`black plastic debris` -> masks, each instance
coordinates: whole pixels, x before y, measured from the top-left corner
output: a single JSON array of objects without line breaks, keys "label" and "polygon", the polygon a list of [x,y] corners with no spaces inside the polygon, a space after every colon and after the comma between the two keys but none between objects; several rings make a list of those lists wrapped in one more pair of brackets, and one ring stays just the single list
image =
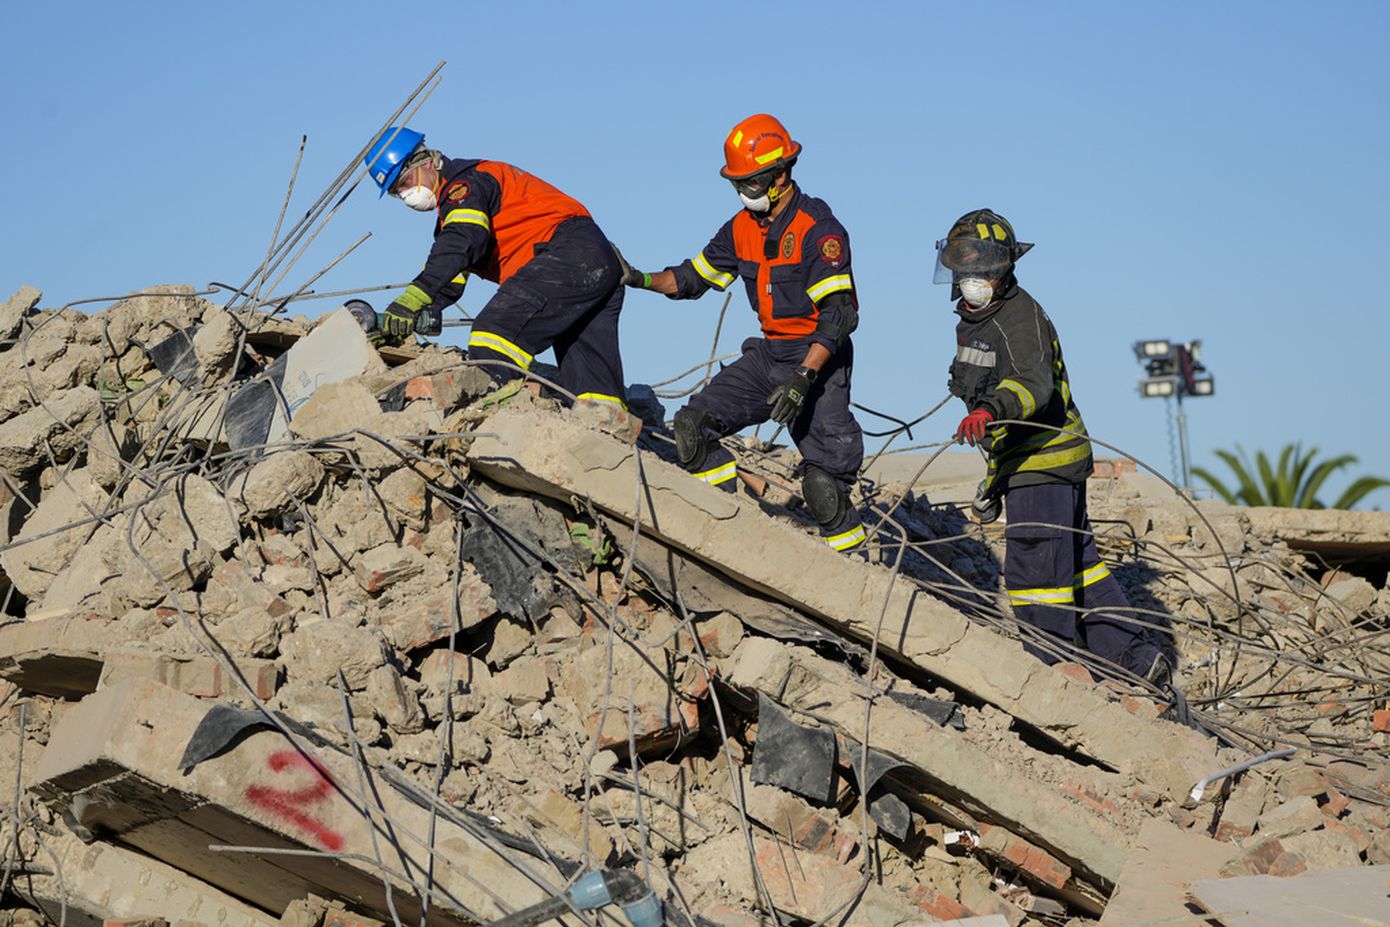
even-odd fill
[{"label": "black plastic debris", "polygon": [[915,693],[892,690],[887,693],[890,699],[908,709],[925,716],[942,726],[948,726],[961,731],[966,729],[965,720],[958,703],[948,700],[938,699]]},{"label": "black plastic debris", "polygon": [[199,366],[193,344],[193,336],[199,327],[194,326],[187,329],[180,329],[146,350],[150,359],[161,372],[175,379],[185,386],[197,386]]},{"label": "black plastic debris", "polygon": [[752,760],[751,777],[755,783],[774,785],[803,796],[822,805],[832,805],[834,797],[837,746],[834,734],[829,728],[806,728],[793,721],[777,704],[759,692],[758,731]]},{"label": "black plastic debris", "polygon": [[902,799],[882,786],[881,780],[888,773],[907,764],[871,747],[868,752],[868,775],[860,774],[863,761],[863,745],[845,734],[846,754],[859,786],[861,795],[867,796],[869,815],[876,821],[883,832],[900,843],[905,841],[911,829],[911,811]]}]

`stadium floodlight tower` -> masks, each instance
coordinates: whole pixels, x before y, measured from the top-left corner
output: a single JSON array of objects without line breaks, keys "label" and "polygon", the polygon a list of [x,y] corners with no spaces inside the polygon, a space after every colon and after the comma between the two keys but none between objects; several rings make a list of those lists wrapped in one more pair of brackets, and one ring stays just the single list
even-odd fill
[{"label": "stadium floodlight tower", "polygon": [[1183,403],[1184,396],[1205,397],[1214,395],[1214,380],[1200,361],[1201,342],[1196,340],[1183,344],[1167,340],[1146,340],[1134,343],[1135,357],[1144,365],[1147,376],[1140,378],[1138,390],[1141,398],[1162,398],[1175,400],[1177,408],[1176,418],[1180,450],[1181,484],[1184,491],[1191,488],[1191,468],[1186,419]]}]

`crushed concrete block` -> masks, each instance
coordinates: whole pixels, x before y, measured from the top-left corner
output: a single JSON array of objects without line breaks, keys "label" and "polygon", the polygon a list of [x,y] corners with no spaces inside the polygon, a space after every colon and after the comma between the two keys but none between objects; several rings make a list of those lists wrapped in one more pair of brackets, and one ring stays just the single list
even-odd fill
[{"label": "crushed concrete block", "polygon": [[1264,811],[1257,820],[1257,831],[1262,837],[1283,838],[1308,831],[1323,825],[1325,818],[1313,797],[1304,795],[1275,806]]},{"label": "crushed concrete block", "polygon": [[[903,582],[894,583],[891,571],[836,554],[813,534],[768,518],[755,503],[745,502],[691,478],[684,470],[648,455],[642,460],[644,534],[691,556],[749,588],[765,593],[864,642],[873,638],[883,602],[887,603],[879,644],[957,688],[990,702],[1057,743],[1137,776],[1172,796],[1184,795],[1208,770],[1220,768],[1214,745],[1197,733],[1162,721],[1136,718],[1095,688],[1074,683],[1025,654],[1021,646]],[[631,522],[637,515],[632,487],[639,484],[636,448],[523,401],[512,401],[485,419],[466,453],[473,471],[503,485],[560,499],[585,498],[609,515]],[[748,551],[779,552],[778,556],[748,557]]]},{"label": "crushed concrete block", "polygon": [[41,290],[29,285],[23,285],[0,305],[0,341],[10,341],[18,335],[24,319],[38,303],[42,297]]},{"label": "crushed concrete block", "polygon": [[[755,857],[764,884],[777,909],[810,922],[846,916],[845,927],[878,927],[921,920],[921,911],[905,898],[872,881],[865,887],[859,867],[843,865],[824,855],[805,852],[766,838],[754,837]],[[759,897],[752,875],[744,838],[738,834],[725,834],[712,839],[690,851],[684,868],[699,874],[704,882],[722,881],[726,888],[748,904],[757,904]],[[863,893],[857,905],[849,904],[863,888]]]},{"label": "crushed concrete block", "polygon": [[408,691],[401,677],[392,666],[387,665],[376,668],[369,676],[366,689],[366,698],[378,716],[382,718],[391,730],[398,733],[417,733],[423,729],[424,721],[419,702],[412,691]]},{"label": "crushed concrete block", "polygon": [[99,527],[94,524],[58,531],[66,526],[86,520],[108,508],[107,493],[91,476],[87,468],[74,471],[43,496],[15,539],[16,545],[0,553],[0,563],[16,588],[30,599],[41,599],[55,578]]},{"label": "crushed concrete block", "polygon": [[715,616],[695,624],[701,644],[709,658],[723,658],[732,655],[744,637],[744,624],[734,615],[727,612],[719,612]]},{"label": "crushed concrete block", "polygon": [[294,449],[268,454],[249,471],[235,496],[245,503],[251,516],[263,519],[278,515],[295,508],[296,504],[310,498],[322,483],[325,473],[324,468],[315,455],[305,450]]},{"label": "crushed concrete block", "polygon": [[390,510],[410,527],[416,530],[424,530],[429,497],[427,484],[423,476],[408,466],[394,471],[377,485],[377,492]]},{"label": "crushed concrete block", "polygon": [[483,395],[491,386],[491,379],[479,367],[467,367],[414,377],[405,384],[405,396],[406,400],[429,399],[441,410],[448,411],[456,407],[462,400]]},{"label": "crushed concrete block", "polygon": [[1360,851],[1354,838],[1344,833],[1325,829],[1294,834],[1281,840],[1286,852],[1301,856],[1308,870],[1322,870],[1361,866]]},{"label": "crushed concrete block", "polygon": [[[389,917],[380,869],[355,857],[373,857],[372,831],[392,844],[392,865],[419,878],[428,870],[425,835],[435,828],[434,849],[441,857],[433,869],[437,896],[428,922],[439,927],[494,920],[505,913],[498,900],[519,908],[549,897],[565,880],[537,857],[527,859],[528,867],[542,877],[540,886],[519,874],[504,857],[443,815],[435,817],[379,778],[371,796],[355,796],[356,767],[347,753],[310,745],[307,757],[275,730],[256,730],[184,773],[177,767],[185,746],[208,710],[208,705],[158,684],[130,682],[94,694],[69,710],[55,726],[32,778],[31,793],[49,808],[69,812],[78,824],[116,839],[154,857],[174,862],[186,873],[267,910],[280,910],[309,893],[350,898],[374,916]],[[220,842],[305,848],[349,854],[335,859],[211,852],[207,844]],[[419,905],[407,882],[393,878],[395,908],[403,919],[419,921]],[[379,800],[391,822],[389,829],[375,810]]]},{"label": "crushed concrete block", "polygon": [[529,649],[534,640],[531,630],[521,623],[504,617],[493,626],[493,641],[487,653],[487,662],[495,668],[502,669],[507,667],[510,663]]},{"label": "crushed concrete block", "polygon": [[242,329],[241,325],[232,312],[221,311],[215,313],[200,326],[192,339],[192,346],[202,376],[207,383],[228,373],[233,367]]},{"label": "crushed concrete block", "polygon": [[388,660],[387,647],[380,634],[373,629],[348,627],[337,621],[319,621],[301,625],[282,640],[282,655],[290,677],[335,686],[337,670],[341,670],[348,686],[355,691],[365,688],[372,672]]},{"label": "crushed concrete block", "polygon": [[0,423],[0,467],[16,475],[24,473],[47,461],[46,448],[51,447],[60,460],[83,448],[88,434],[93,430],[99,418],[99,394],[89,386],[80,386],[50,396],[43,407],[36,407]]},{"label": "crushed concrete block", "polygon": [[1216,839],[1231,842],[1241,841],[1253,834],[1260,814],[1263,810],[1269,789],[1268,780],[1257,774],[1247,774],[1237,781],[1222,807],[1218,824],[1214,835]]},{"label": "crushed concrete block", "polygon": [[503,671],[493,677],[496,688],[510,702],[515,705],[546,701],[550,694],[550,678],[553,661],[534,657],[519,659]]},{"label": "crushed concrete block", "polygon": [[212,574],[219,554],[234,546],[240,535],[240,529],[231,514],[227,501],[211,483],[201,477],[189,474],[172,481],[152,503],[130,514],[135,523],[130,543],[123,546],[117,554],[123,573],[122,585],[124,594],[139,605],[153,605],[165,597],[165,584],[176,593],[186,591]]},{"label": "crushed concrete block", "polygon": [[395,647],[402,652],[408,652],[448,639],[451,628],[459,633],[475,627],[496,613],[496,606],[487,585],[469,564],[463,564],[458,580],[457,616],[455,610],[452,579],[444,581],[445,590],[420,596],[410,596],[385,608],[380,617],[383,632]]},{"label": "crushed concrete block", "polygon": [[1231,845],[1213,840],[1200,833],[1182,829],[1152,818],[1142,826],[1130,856],[1100,919],[1103,927],[1129,927],[1149,921],[1161,922],[1164,917],[1178,923],[1188,916],[1185,885],[1194,880],[1215,877],[1240,851]]},{"label": "crushed concrete block", "polygon": [[532,823],[546,831],[561,834],[568,845],[565,849],[566,856],[597,861],[595,867],[607,865],[616,855],[614,843],[603,828],[591,814],[586,832],[584,825],[583,807],[552,788],[535,797],[527,814]]},{"label": "crushed concrete block", "polygon": [[574,698],[589,735],[598,738],[599,749],[610,749],[624,756],[629,752],[629,718],[638,753],[669,749],[690,739],[700,729],[699,708],[697,701],[680,693],[679,677],[674,670],[668,670],[665,651],[654,648],[649,650],[620,642],[613,649],[612,687],[605,685],[608,678],[606,647],[592,647],[567,666],[563,681],[567,694]]}]

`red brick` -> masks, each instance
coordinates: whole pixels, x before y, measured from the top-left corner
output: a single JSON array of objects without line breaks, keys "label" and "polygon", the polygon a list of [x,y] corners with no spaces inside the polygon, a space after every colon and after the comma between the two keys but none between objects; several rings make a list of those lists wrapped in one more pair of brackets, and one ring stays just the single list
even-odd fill
[{"label": "red brick", "polygon": [[1077,801],[1098,813],[1112,818],[1116,816],[1119,810],[1116,804],[1088,787],[1084,787],[1076,783],[1067,783],[1060,788],[1063,794]]},{"label": "red brick", "polygon": [[934,886],[919,884],[908,894],[911,902],[938,920],[947,921],[972,917],[974,913],[956,901],[939,892]]},{"label": "red brick", "polygon": [[1334,819],[1340,818],[1348,809],[1351,801],[1338,789],[1329,785],[1326,795],[1326,800],[1319,805],[1323,813]]},{"label": "red brick", "polygon": [[1072,876],[1070,868],[1047,852],[1002,828],[987,824],[980,827],[980,848],[995,854],[1044,884],[1059,889],[1065,886]]},{"label": "red brick", "polygon": [[1274,838],[1268,838],[1257,843],[1250,847],[1243,853],[1223,866],[1219,873],[1223,878],[1267,874],[1281,856],[1288,856],[1279,840]]},{"label": "red brick", "polygon": [[1089,684],[1094,684],[1094,679],[1090,672],[1085,666],[1075,663],[1066,662],[1056,664],[1054,668],[1066,676],[1078,682]]},{"label": "red brick", "polygon": [[1381,709],[1374,712],[1372,717],[1373,731],[1380,733],[1390,733],[1390,709]]}]

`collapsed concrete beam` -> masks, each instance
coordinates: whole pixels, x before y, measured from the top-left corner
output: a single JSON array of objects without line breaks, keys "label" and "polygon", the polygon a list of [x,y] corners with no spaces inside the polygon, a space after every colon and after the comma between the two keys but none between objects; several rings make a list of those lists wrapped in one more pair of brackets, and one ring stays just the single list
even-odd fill
[{"label": "collapsed concrete beam", "polygon": [[[756,504],[727,494],[648,454],[641,458],[641,523],[646,534],[693,556],[722,573],[813,616],[862,641],[872,639],[882,604],[886,602],[879,645],[961,690],[996,705],[1062,746],[1139,776],[1171,795],[1181,795],[1216,762],[1214,746],[1196,733],[1171,724],[1137,718],[1095,689],[1057,673],[1023,652],[1021,645],[983,626],[882,567],[844,557],[807,532],[768,518]],[[482,422],[467,454],[474,471],[503,485],[564,500],[579,496],[618,518],[633,522],[639,482],[638,451],[628,444],[520,400],[514,400]]]},{"label": "collapsed concrete beam", "polygon": [[[958,806],[977,819],[994,822],[1044,847],[1089,881],[1104,888],[1115,883],[1130,853],[1131,837],[1111,821],[1064,797],[1057,789],[1033,778],[1027,770],[1012,766],[952,727],[941,725],[887,698],[876,700],[870,718],[869,745],[909,765],[930,784],[928,791]],[[839,734],[861,739],[864,735],[864,704],[860,696],[863,690],[847,667],[818,657],[805,650],[763,638],[747,638],[729,661],[728,681],[734,686],[757,689],[791,707],[813,712],[816,718],[833,724]],[[1076,767],[1075,777],[1086,781],[1119,778],[1096,770]],[[1065,886],[1069,872],[1051,880],[1055,890]],[[1049,882],[1049,873],[1038,872],[1041,881]],[[848,757],[857,765],[859,756]]]},{"label": "collapsed concrete beam", "polygon": [[[375,784],[384,813],[373,802],[366,808],[354,793],[358,774],[350,757],[328,747],[317,748],[314,759],[303,755],[277,730],[255,729],[234,736],[223,750],[184,773],[178,767],[190,739],[210,709],[208,704],[154,682],[131,680],[93,694],[69,710],[54,729],[28,788],[36,797],[92,832],[141,850],[252,904],[277,913],[306,893],[341,898],[383,918],[389,916],[376,849],[379,845],[386,868],[423,884],[429,861],[425,841],[431,825],[429,812],[377,777]],[[564,881],[537,860],[515,852],[504,858],[467,830],[442,815],[435,823],[434,901],[427,924],[452,925],[486,922],[551,895],[517,869],[524,865],[551,886]],[[418,891],[407,882],[394,878],[394,903],[402,919],[419,921]],[[327,854],[315,856],[214,852],[210,844],[305,849]]]},{"label": "collapsed concrete beam", "polygon": [[12,880],[13,891],[30,906],[47,915],[51,922],[58,923],[63,901],[68,905],[68,925],[99,925],[108,920],[153,916],[161,917],[170,923],[254,927],[277,927],[277,919],[244,903],[219,890],[160,861],[109,843],[98,842],[87,845],[71,835],[49,835],[44,838],[57,863],[45,851],[33,854],[34,865],[63,874],[61,883],[56,875],[21,875]]}]

